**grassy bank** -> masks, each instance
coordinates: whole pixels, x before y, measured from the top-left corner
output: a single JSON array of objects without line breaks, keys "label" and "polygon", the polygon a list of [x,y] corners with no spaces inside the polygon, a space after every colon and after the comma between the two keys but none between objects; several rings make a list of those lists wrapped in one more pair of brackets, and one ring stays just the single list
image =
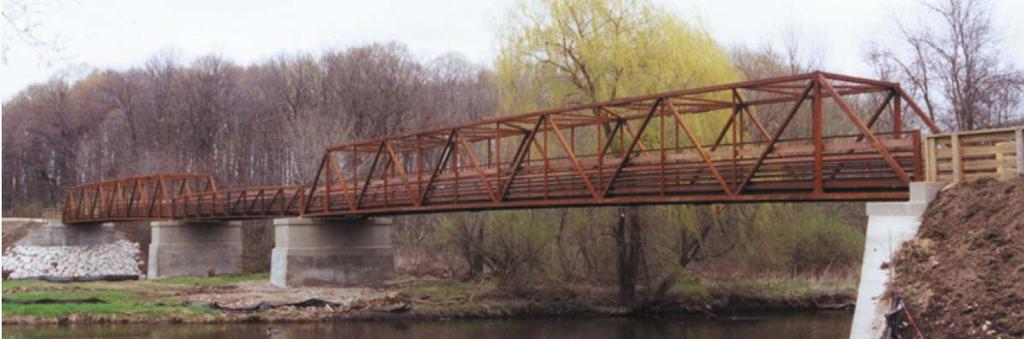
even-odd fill
[{"label": "grassy bank", "polygon": [[[184,317],[214,312],[206,307],[184,306],[173,295],[179,287],[196,286],[222,286],[247,281],[267,280],[267,274],[256,274],[252,275],[239,275],[204,278],[174,278],[157,280],[109,282],[90,282],[56,283],[34,280],[3,280],[3,317],[29,317],[46,319],[67,317],[77,314],[84,314],[108,316],[133,316],[145,318]],[[103,302],[64,302],[70,300],[82,300],[84,299],[97,299]],[[45,300],[49,303],[25,303]]]},{"label": "grassy bank", "polygon": [[[490,282],[462,282],[442,280],[414,280],[375,290],[351,288],[272,288],[266,282],[267,274],[200,278],[178,278],[148,281],[54,283],[31,280],[3,282],[3,323],[171,322],[298,321],[321,321],[388,318],[419,319],[510,317],[531,316],[617,316],[634,314],[794,310],[842,308],[854,299],[853,283],[827,283],[803,280],[759,279],[718,283],[688,281],[677,283],[664,296],[642,300],[636,307],[626,308],[612,303],[614,292],[580,286],[526,291],[499,290]],[[313,298],[334,302],[334,306],[282,307],[250,312],[230,312],[213,309],[210,305],[241,307],[265,303],[294,303]],[[37,304],[24,303],[41,300],[50,302]]]}]

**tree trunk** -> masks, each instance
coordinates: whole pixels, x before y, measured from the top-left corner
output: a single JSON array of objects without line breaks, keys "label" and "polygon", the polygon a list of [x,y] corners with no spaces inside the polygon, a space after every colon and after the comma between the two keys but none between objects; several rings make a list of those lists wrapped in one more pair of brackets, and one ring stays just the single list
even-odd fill
[{"label": "tree trunk", "polygon": [[[484,266],[484,257],[480,250],[480,246],[472,246],[470,252],[467,257],[469,266],[468,279],[477,279],[483,274]],[[478,244],[482,244],[484,237],[484,229],[483,225],[476,225],[477,231],[475,242]]]},{"label": "tree trunk", "polygon": [[634,304],[639,271],[641,247],[643,241],[641,232],[638,212],[635,207],[623,207],[619,208],[618,222],[614,228],[614,234],[617,250],[617,259],[619,290],[619,303],[627,306]]}]

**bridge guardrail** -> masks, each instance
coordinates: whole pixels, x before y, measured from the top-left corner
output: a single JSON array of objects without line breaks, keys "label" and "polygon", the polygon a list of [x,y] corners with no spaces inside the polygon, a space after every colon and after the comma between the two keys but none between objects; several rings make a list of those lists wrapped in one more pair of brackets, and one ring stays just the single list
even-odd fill
[{"label": "bridge guardrail", "polygon": [[1024,125],[1013,127],[945,133],[925,136],[925,164],[927,181],[957,182],[985,177],[1007,178],[1016,175],[1024,175]]}]

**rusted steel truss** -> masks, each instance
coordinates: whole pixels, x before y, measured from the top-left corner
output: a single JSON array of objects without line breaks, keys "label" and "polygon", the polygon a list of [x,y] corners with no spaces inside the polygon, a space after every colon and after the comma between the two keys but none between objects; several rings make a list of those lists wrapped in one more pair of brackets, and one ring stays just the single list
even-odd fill
[{"label": "rusted steel truss", "polygon": [[797,75],[641,96],[484,120],[474,123],[359,142],[328,148],[308,193],[301,215],[313,217],[356,216],[514,208],[676,203],[865,200],[906,200],[910,181],[922,179],[920,131],[904,130],[903,105],[908,105],[921,124],[938,133],[939,129],[895,83],[818,72]]},{"label": "rusted steel truss", "polygon": [[284,186],[218,190],[210,175],[170,174],[114,180],[75,187],[68,193],[64,214],[65,223],[161,219],[216,220],[286,216],[340,217],[496,209],[682,203],[881,200],[907,200],[909,182],[923,179],[920,130],[904,130],[904,105],[934,133],[942,132],[895,83],[818,72],[640,96],[483,120],[473,123],[329,147],[310,186]]},{"label": "rusted steel truss", "polygon": [[305,193],[304,186],[253,187],[236,189],[218,190],[212,176],[205,174],[162,174],[150,176],[132,177],[87,184],[71,188],[66,197],[63,219],[64,223],[86,223],[120,221],[136,221],[170,219],[185,220],[227,220],[265,218],[299,214]]}]

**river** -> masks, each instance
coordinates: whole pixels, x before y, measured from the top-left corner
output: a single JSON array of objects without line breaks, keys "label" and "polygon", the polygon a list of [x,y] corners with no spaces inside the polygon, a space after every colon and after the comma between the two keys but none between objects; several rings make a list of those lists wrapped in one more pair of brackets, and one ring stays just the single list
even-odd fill
[{"label": "river", "polygon": [[328,323],[272,324],[221,324],[127,325],[123,324],[48,326],[4,326],[2,338],[208,338],[212,339],[255,338],[295,339],[318,338],[440,339],[449,338],[567,338],[593,339],[664,338],[699,338],[714,339],[737,338],[773,339],[792,338],[847,338],[852,314],[848,312],[803,312],[771,315],[761,315],[717,319],[701,316],[672,316],[648,318],[557,318],[500,320],[404,321],[359,321]]}]

